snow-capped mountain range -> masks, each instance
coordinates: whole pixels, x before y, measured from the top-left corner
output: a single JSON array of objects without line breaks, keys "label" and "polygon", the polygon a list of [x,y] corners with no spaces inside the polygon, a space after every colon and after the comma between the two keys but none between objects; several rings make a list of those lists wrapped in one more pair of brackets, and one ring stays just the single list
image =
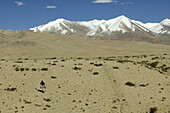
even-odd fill
[{"label": "snow-capped mountain range", "polygon": [[150,33],[155,34],[166,34],[170,35],[170,19],[166,19],[159,23],[143,23],[139,21],[133,20],[130,19],[123,15],[109,20],[101,20],[83,21],[71,21],[63,19],[58,19],[54,21],[52,21],[44,25],[42,25],[32,28],[28,29],[36,32],[45,32],[50,33],[61,34],[66,35],[64,34],[72,35],[85,36],[89,37],[98,36],[105,36],[115,32],[125,33],[142,32]]}]

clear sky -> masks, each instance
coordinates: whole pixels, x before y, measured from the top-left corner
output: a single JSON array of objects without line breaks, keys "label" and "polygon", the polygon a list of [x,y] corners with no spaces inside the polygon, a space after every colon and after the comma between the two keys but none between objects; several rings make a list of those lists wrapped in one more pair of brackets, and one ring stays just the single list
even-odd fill
[{"label": "clear sky", "polygon": [[164,19],[169,18],[170,20],[170,0],[0,0],[0,29],[13,30],[25,30],[30,28],[33,27],[44,24],[57,19],[60,18],[64,18],[68,20],[75,21],[91,20],[96,19],[111,19],[118,16],[123,15],[127,16],[128,18],[141,21],[145,23],[148,22],[160,22]]}]

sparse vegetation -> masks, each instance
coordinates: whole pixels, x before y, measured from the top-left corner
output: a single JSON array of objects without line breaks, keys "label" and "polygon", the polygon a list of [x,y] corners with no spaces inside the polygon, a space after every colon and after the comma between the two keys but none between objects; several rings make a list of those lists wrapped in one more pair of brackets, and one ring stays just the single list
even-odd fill
[{"label": "sparse vegetation", "polygon": [[65,62],[64,58],[63,60],[62,58],[61,62]]},{"label": "sparse vegetation", "polygon": [[50,105],[46,105],[46,107],[50,108],[51,106]]},{"label": "sparse vegetation", "polygon": [[98,72],[94,72],[93,75],[98,75],[99,73]]},{"label": "sparse vegetation", "polygon": [[14,63],[23,63],[23,61],[17,61]]},{"label": "sparse vegetation", "polygon": [[17,71],[21,70],[17,67],[14,69]]},{"label": "sparse vegetation", "polygon": [[36,91],[43,93],[45,93],[45,91],[39,89]]},{"label": "sparse vegetation", "polygon": [[22,100],[26,103],[24,104],[31,104],[32,102],[26,100]]},{"label": "sparse vegetation", "polygon": [[35,68],[30,69],[33,71],[37,71],[37,69]]},{"label": "sparse vegetation", "polygon": [[[161,60],[162,56],[155,55],[151,57],[149,56],[145,57],[140,55],[136,57],[127,56],[103,57],[99,58],[89,58],[89,61],[85,60],[85,58],[78,60],[75,58],[70,59],[64,58],[51,61],[51,59],[37,58],[35,63],[34,59],[28,58],[30,60],[24,61],[24,58],[17,60],[25,62],[21,64],[15,64],[16,59],[4,60],[9,62],[4,62],[0,61],[0,67],[2,67],[0,75],[3,81],[0,81],[0,92],[5,94],[1,98],[4,109],[9,108],[9,112],[14,112],[17,110],[24,113],[27,109],[31,109],[39,111],[46,110],[45,112],[50,112],[54,109],[56,111],[61,108],[62,110],[62,105],[70,105],[69,110],[81,112],[89,112],[89,107],[95,112],[110,112],[110,110],[117,112],[119,109],[123,113],[127,109],[131,112],[157,113],[158,111],[163,112],[168,109],[162,110],[162,106],[166,106],[170,95],[166,95],[169,85],[169,70],[170,65],[168,60],[169,58],[168,54],[165,59]],[[127,104],[131,104],[134,108],[130,111]],[[42,87],[41,80],[46,81],[44,82],[47,87]],[[159,109],[156,107],[161,101],[161,105]],[[148,105],[154,105],[152,108],[148,107]],[[137,108],[142,105],[142,110]],[[129,99],[135,99],[135,103]],[[108,105],[107,101],[107,100],[111,100]],[[157,96],[160,96],[159,101],[157,97]],[[9,101],[12,103],[10,107]],[[155,58],[154,61],[150,58]],[[111,108],[108,111],[108,106]],[[64,59],[66,61],[60,61]],[[8,71],[12,71],[9,74]],[[17,105],[13,104],[17,102]],[[156,80],[153,79],[155,76]],[[22,108],[23,104],[25,107]],[[159,74],[163,73],[164,75]],[[142,101],[145,100],[146,102]]]},{"label": "sparse vegetation", "polygon": [[141,87],[145,87],[149,85],[150,84],[140,84]]},{"label": "sparse vegetation", "polygon": [[119,69],[119,67],[115,66],[113,66],[113,69]]},{"label": "sparse vegetation", "polygon": [[156,113],[157,109],[157,107],[152,107],[151,106],[150,111],[149,113]]},{"label": "sparse vegetation", "polygon": [[41,68],[41,71],[48,71],[48,68]]},{"label": "sparse vegetation", "polygon": [[123,63],[132,62],[134,61],[126,60],[117,60],[118,63]]},{"label": "sparse vegetation", "polygon": [[147,64],[154,68],[156,68],[156,66],[157,66],[159,62],[157,61],[149,64],[149,63]]},{"label": "sparse vegetation", "polygon": [[12,88],[14,87],[5,89],[3,90],[10,91],[16,91],[16,88]]},{"label": "sparse vegetation", "polygon": [[125,85],[131,86],[135,86],[135,84],[131,82],[126,82]]},{"label": "sparse vegetation", "polygon": [[81,70],[81,68],[79,67],[75,67],[72,69],[77,70]]},{"label": "sparse vegetation", "polygon": [[104,64],[98,63],[100,64],[94,64],[94,66],[98,66],[96,67],[101,66]]},{"label": "sparse vegetation", "polygon": [[49,102],[52,100],[48,98],[43,98],[44,101]]},{"label": "sparse vegetation", "polygon": [[56,77],[55,76],[51,76],[52,79],[56,79]]}]

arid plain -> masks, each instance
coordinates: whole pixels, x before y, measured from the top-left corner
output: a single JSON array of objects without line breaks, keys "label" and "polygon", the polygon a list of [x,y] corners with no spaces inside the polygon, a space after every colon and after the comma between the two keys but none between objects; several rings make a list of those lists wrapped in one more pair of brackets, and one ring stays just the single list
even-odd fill
[{"label": "arid plain", "polygon": [[[170,113],[170,45],[154,44],[146,42],[134,41],[102,40],[90,39],[83,37],[56,35],[44,33],[34,33],[30,31],[16,31],[18,32],[4,30],[0,30],[0,113],[44,113],[93,113]],[[40,87],[40,83],[43,79],[45,83],[45,88]]]}]

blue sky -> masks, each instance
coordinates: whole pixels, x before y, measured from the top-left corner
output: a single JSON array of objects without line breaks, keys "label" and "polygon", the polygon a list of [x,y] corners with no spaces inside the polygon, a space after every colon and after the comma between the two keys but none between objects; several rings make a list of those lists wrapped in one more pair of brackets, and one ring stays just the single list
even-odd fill
[{"label": "blue sky", "polygon": [[163,20],[164,19],[169,18],[170,20],[170,0],[0,0],[0,29],[15,30],[24,30],[40,25],[47,23],[50,21],[55,20],[59,18],[64,18],[73,21],[81,21],[85,20],[102,19],[109,19],[122,15],[124,15],[132,19],[141,21],[145,23],[148,22],[159,22]]}]

